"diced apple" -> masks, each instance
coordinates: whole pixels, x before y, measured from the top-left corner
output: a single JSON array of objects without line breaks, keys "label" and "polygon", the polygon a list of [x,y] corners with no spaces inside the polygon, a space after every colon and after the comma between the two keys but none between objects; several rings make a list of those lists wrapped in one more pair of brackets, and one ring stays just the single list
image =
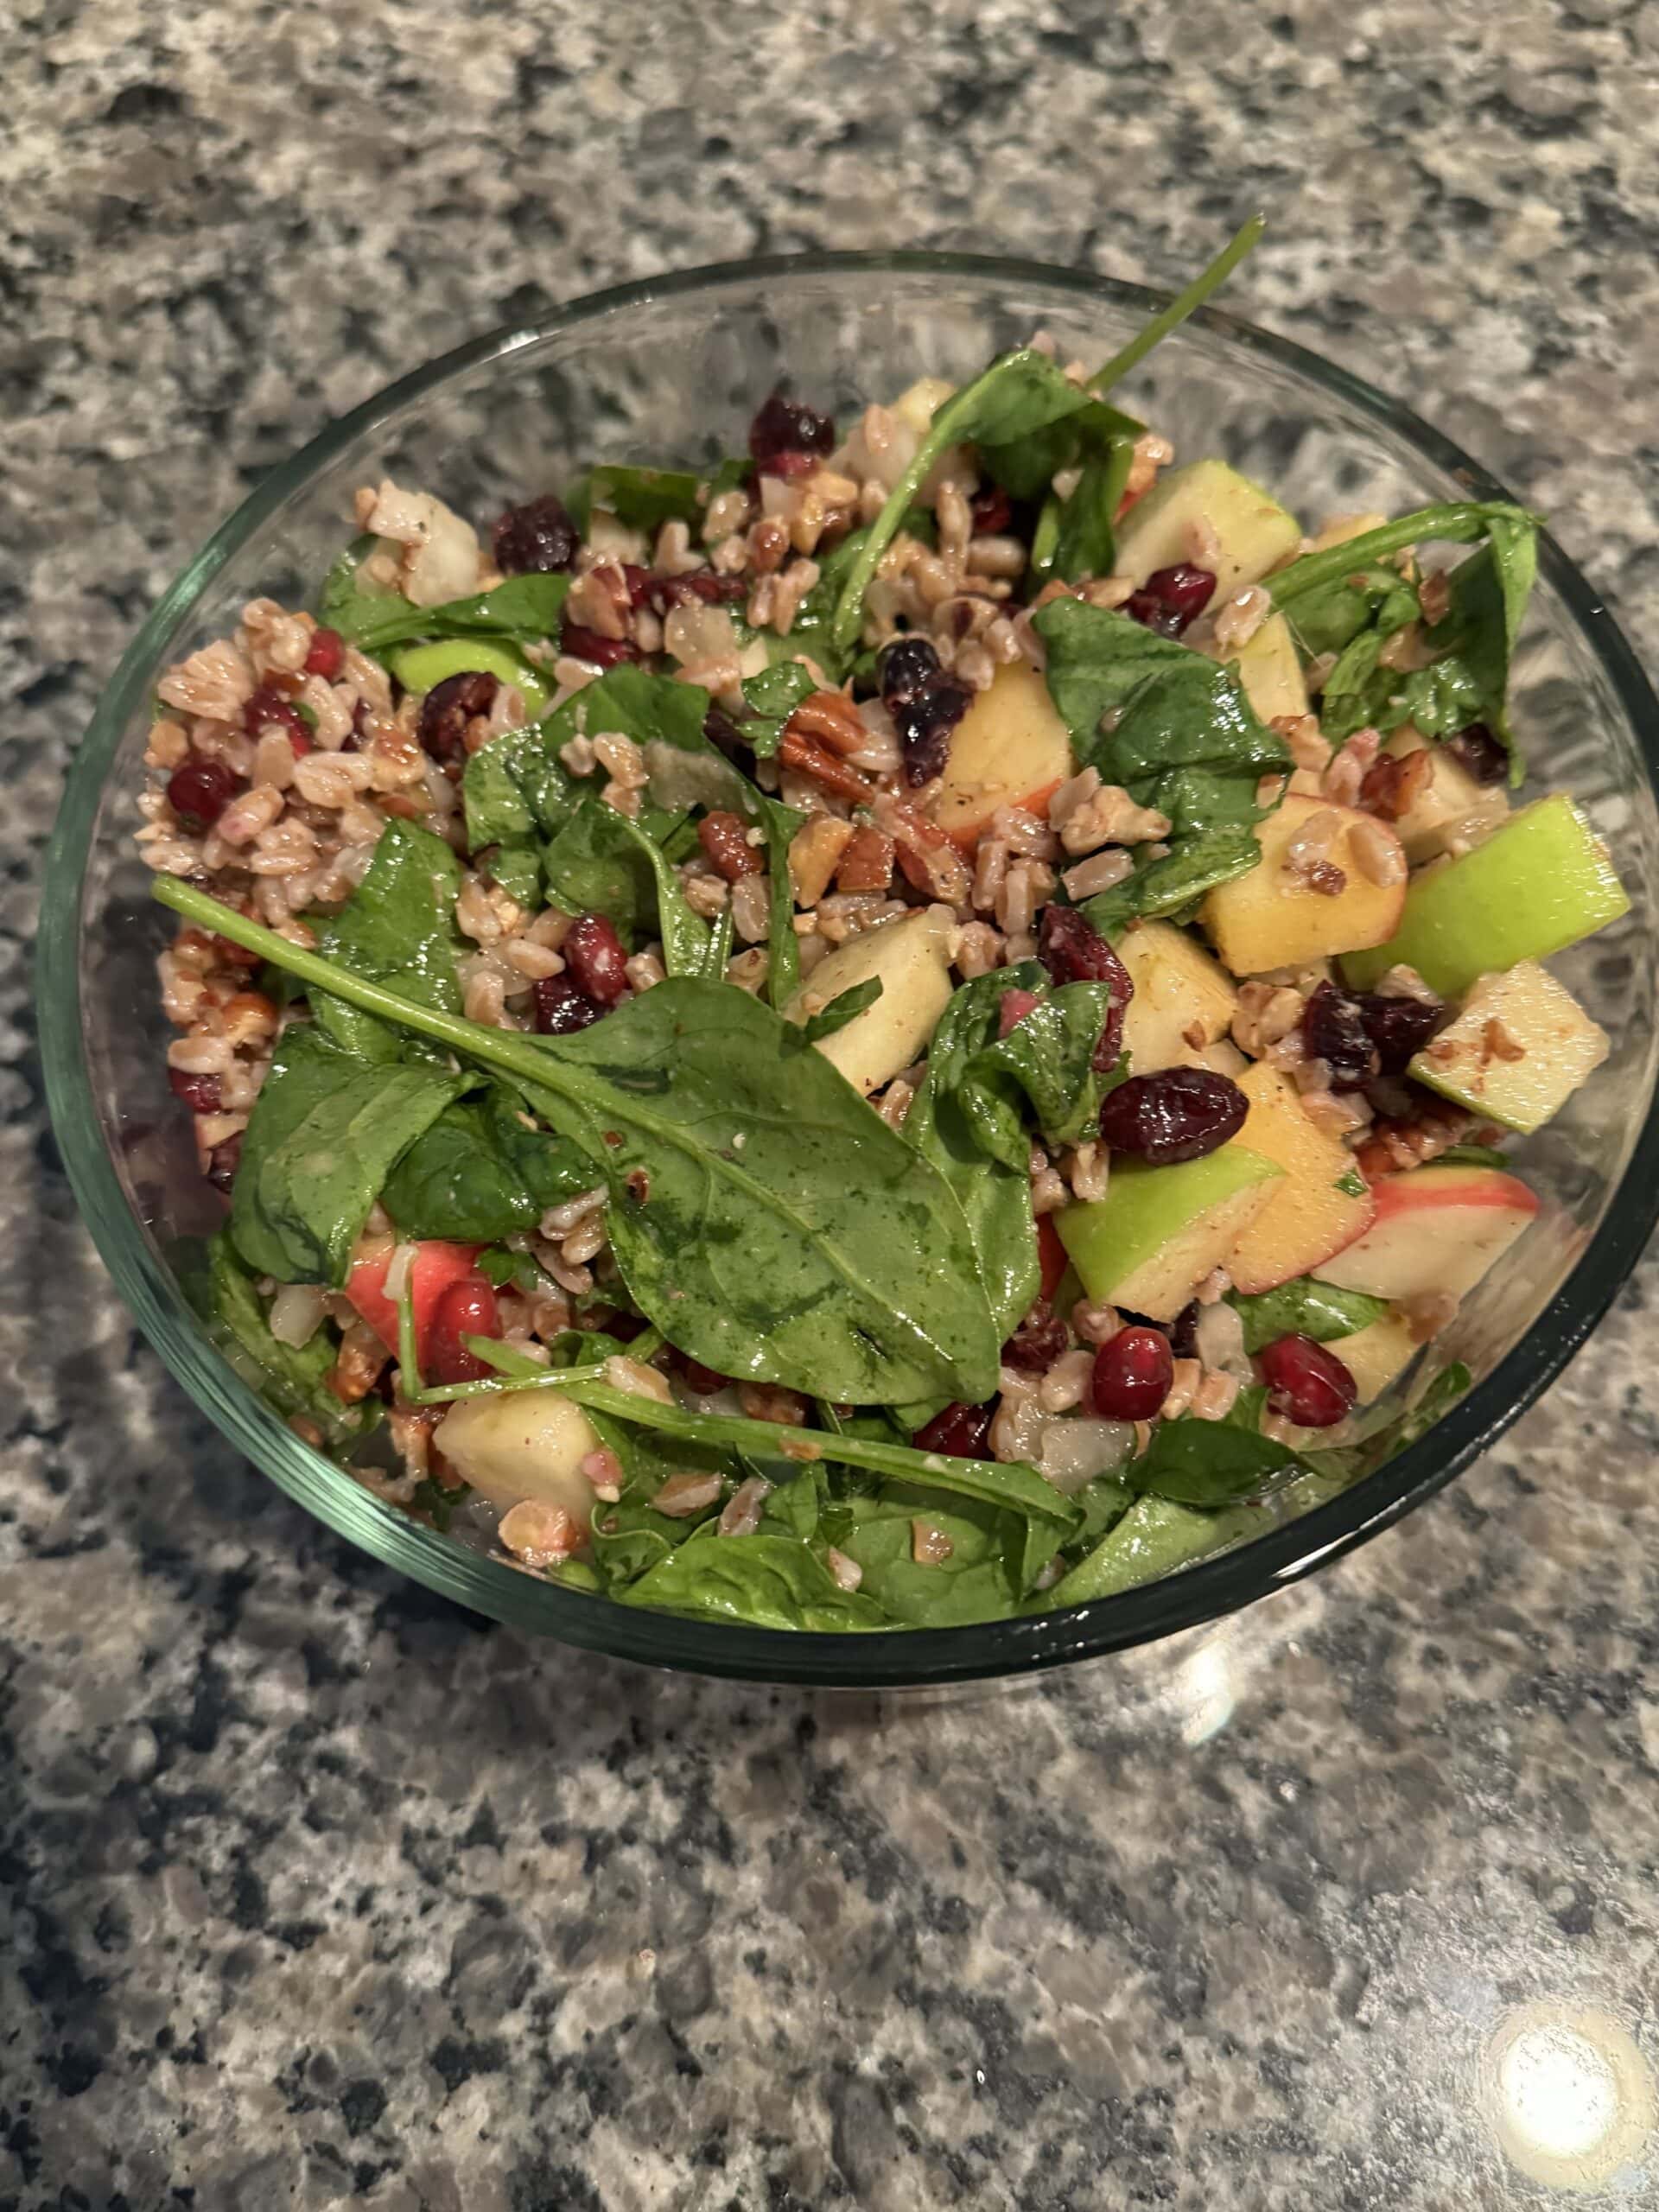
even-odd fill
[{"label": "diced apple", "polygon": [[586,1532],[594,1500],[594,1488],[582,1471],[582,1459],[600,1447],[601,1440],[582,1410],[559,1391],[537,1389],[462,1401],[452,1406],[435,1432],[434,1441],[457,1472],[475,1490],[505,1508],[530,1498],[563,1507]]},{"label": "diced apple", "polygon": [[1140,586],[1158,569],[1195,560],[1192,543],[1197,528],[1205,525],[1214,531],[1220,550],[1212,563],[1217,579],[1211,605],[1246,584],[1258,581],[1300,545],[1301,526],[1270,494],[1221,461],[1209,458],[1166,473],[1135,505],[1119,531],[1113,571]]},{"label": "diced apple", "polygon": [[1509,798],[1502,787],[1480,785],[1444,746],[1428,744],[1409,724],[1389,740],[1382,750],[1390,758],[1422,757],[1414,766],[1408,803],[1394,824],[1412,866],[1444,855],[1455,838],[1470,841],[1490,833],[1510,812]]},{"label": "diced apple", "polygon": [[1341,1287],[1395,1300],[1445,1293],[1459,1299],[1472,1289],[1537,1215],[1539,1201],[1519,1179],[1495,1168],[1440,1163],[1383,1179],[1375,1185],[1376,1213],[1370,1230],[1342,1252],[1312,1270],[1319,1279]]},{"label": "diced apple", "polygon": [[1246,1055],[1227,1038],[1222,1038],[1191,1054],[1191,1064],[1206,1068],[1236,1080],[1249,1064]]},{"label": "diced apple", "polygon": [[878,976],[882,993],[873,1005],[817,1043],[817,1049],[866,1096],[920,1058],[951,995],[950,968],[955,924],[949,909],[931,906],[855,937],[822,959],[785,1011],[786,1019],[801,1023],[855,986]]},{"label": "diced apple", "polygon": [[1283,1171],[1275,1164],[1233,1141],[1199,1160],[1155,1168],[1122,1156],[1113,1160],[1105,1198],[1065,1209],[1056,1217],[1058,1234],[1090,1297],[1166,1322],[1175,1319],[1268,1198]]},{"label": "diced apple", "polygon": [[[440,1300],[451,1285],[471,1275],[480,1246],[430,1239],[416,1243],[409,1276],[411,1310],[415,1325],[417,1357],[423,1366],[429,1356],[429,1331]],[[385,1286],[393,1255],[390,1250],[383,1257],[353,1265],[346,1287],[346,1295],[365,1322],[395,1355],[398,1349],[399,1318],[397,1305],[385,1295]]]},{"label": "diced apple", "polygon": [[1346,1366],[1357,1383],[1358,1405],[1368,1405],[1378,1398],[1402,1373],[1421,1347],[1419,1338],[1406,1317],[1393,1311],[1362,1329],[1330,1343],[1328,1349]]},{"label": "diced apple", "polygon": [[952,396],[957,388],[948,380],[936,376],[925,375],[917,379],[892,404],[890,411],[920,437],[925,435],[938,407]]},{"label": "diced apple", "polygon": [[1367,937],[1344,960],[1344,976],[1355,988],[1369,988],[1390,966],[1408,964],[1443,998],[1460,998],[1482,975],[1509,969],[1522,960],[1542,960],[1625,914],[1630,903],[1605,849],[1572,798],[1558,792],[1514,814],[1482,844],[1414,878],[1396,926],[1385,941]]},{"label": "diced apple", "polygon": [[1237,1079],[1250,1107],[1238,1141],[1284,1169],[1284,1179],[1273,1186],[1266,1204],[1244,1229],[1224,1263],[1236,1289],[1247,1294],[1261,1294],[1310,1272],[1353,1243],[1371,1224],[1376,1203],[1344,1145],[1310,1119],[1290,1078],[1267,1063],[1260,1061]]},{"label": "diced apple", "polygon": [[1319,552],[1351,542],[1357,537],[1385,525],[1389,518],[1381,513],[1363,512],[1333,517],[1328,519],[1309,543],[1309,552]]},{"label": "diced apple", "polygon": [[[1317,797],[1290,794],[1254,831],[1263,855],[1260,866],[1209,893],[1200,914],[1224,965],[1236,976],[1255,975],[1382,943],[1397,930],[1408,893],[1403,854],[1397,856],[1398,881],[1377,883],[1376,840],[1389,832],[1372,817]],[[1321,858],[1342,873],[1341,887],[1332,894],[1314,889],[1306,869],[1292,864],[1292,845],[1304,831],[1315,836],[1328,825]],[[1368,845],[1364,866],[1355,849],[1356,834]]]},{"label": "diced apple", "polygon": [[1468,992],[1458,1018],[1412,1059],[1408,1072],[1420,1082],[1506,1128],[1530,1135],[1553,1116],[1580,1083],[1606,1058],[1610,1045],[1605,1032],[1586,1014],[1571,993],[1539,965],[1525,960],[1503,974],[1482,977]]},{"label": "diced apple", "polygon": [[1306,715],[1311,709],[1301,664],[1285,614],[1274,613],[1243,646],[1217,655],[1235,672],[1253,710],[1263,722],[1271,722],[1275,717]]},{"label": "diced apple", "polygon": [[550,703],[545,681],[529,661],[510,648],[480,640],[457,639],[411,646],[392,654],[391,664],[394,674],[407,691],[422,695],[454,675],[478,672],[492,674],[519,691],[528,719],[539,719]]},{"label": "diced apple", "polygon": [[1000,808],[1020,805],[1042,817],[1054,790],[1074,772],[1070,734],[1052,702],[1044,677],[1022,658],[999,667],[988,689],[976,696],[952,734],[941,785],[931,811],[938,824],[959,845],[970,848]]},{"label": "diced apple", "polygon": [[1164,921],[1150,920],[1126,928],[1114,947],[1128,972],[1135,989],[1125,1015],[1124,1039],[1133,1074],[1141,1074],[1179,1065],[1196,1065],[1201,1052],[1228,1033],[1237,1002],[1237,988],[1222,968],[1188,933]]}]

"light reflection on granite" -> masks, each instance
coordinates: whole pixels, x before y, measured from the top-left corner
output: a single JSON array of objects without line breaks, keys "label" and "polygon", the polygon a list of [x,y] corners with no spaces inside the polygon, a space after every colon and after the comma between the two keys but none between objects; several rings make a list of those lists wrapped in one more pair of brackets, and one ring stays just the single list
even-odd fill
[{"label": "light reflection on granite", "polygon": [[1656,658],[1651,334],[1659,299],[1653,12],[1611,0],[1522,10],[1309,3],[1249,22],[1221,5],[897,7],[671,12],[585,0],[545,16],[414,1],[392,15],[116,5],[38,7],[26,27],[0,158],[8,458],[0,602],[10,800],[3,826],[4,1146],[13,1243],[0,1306],[10,1393],[0,1523],[0,2207],[283,2209],[350,2200],[391,2212],[977,2207],[1440,2212],[1548,2203],[1573,2159],[1599,2205],[1659,2202],[1651,2123],[1659,1535],[1648,1268],[1564,1383],[1452,1492],[1315,1582],[1158,1649],[1002,1694],[819,1701],[631,1673],[481,1626],[346,1550],[232,1457],[160,1372],[113,1300],[54,1168],[22,1032],[34,863],[67,749],[131,626],[189,548],[263,469],[393,372],[493,323],[615,277],[747,251],[927,238],[1172,278],[1257,199],[1277,218],[1237,304],[1398,391],[1541,504]]}]

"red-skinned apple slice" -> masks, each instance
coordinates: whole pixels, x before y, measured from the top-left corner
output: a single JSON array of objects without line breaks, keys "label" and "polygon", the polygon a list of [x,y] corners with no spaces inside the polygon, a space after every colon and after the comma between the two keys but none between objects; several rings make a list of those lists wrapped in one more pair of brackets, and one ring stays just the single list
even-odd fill
[{"label": "red-skinned apple slice", "polygon": [[1070,735],[1050,697],[1044,677],[1023,659],[999,667],[988,690],[977,695],[952,735],[941,785],[931,812],[939,827],[964,849],[971,848],[999,808],[1019,805],[1043,818],[1052,791],[1075,772]]},{"label": "red-skinned apple slice", "polygon": [[1395,1300],[1442,1293],[1460,1298],[1471,1290],[1538,1214],[1539,1200],[1518,1179],[1491,1167],[1434,1164],[1382,1179],[1374,1185],[1376,1210],[1370,1229],[1346,1249],[1312,1270],[1319,1279],[1339,1287]]}]

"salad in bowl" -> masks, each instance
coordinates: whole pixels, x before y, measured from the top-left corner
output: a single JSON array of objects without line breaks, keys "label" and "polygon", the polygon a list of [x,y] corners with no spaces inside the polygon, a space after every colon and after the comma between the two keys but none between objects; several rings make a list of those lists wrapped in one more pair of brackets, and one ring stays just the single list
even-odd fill
[{"label": "salad in bowl", "polygon": [[1611,861],[1568,791],[1519,801],[1509,673],[1535,567],[1537,519],[1507,501],[1455,499],[1402,514],[1298,515],[1219,458],[1183,454],[1109,394],[1252,244],[1255,226],[1103,368],[1063,359],[1040,332],[959,388],[926,378],[839,422],[791,389],[760,400],[744,451],[714,469],[603,462],[475,519],[391,475],[361,485],[353,537],[306,607],[262,599],[158,683],[138,844],[179,929],[160,963],[170,1082],[223,1219],[194,1268],[194,1300],[213,1340],[289,1426],[387,1503],[531,1574],[636,1607],[779,1629],[861,1631],[999,1620],[1107,1597],[1235,1543],[1356,1480],[1438,1416],[1467,1379],[1435,1342],[1541,1210],[1503,1147],[1545,1126],[1605,1057],[1607,1039],[1545,963],[1627,911]]}]

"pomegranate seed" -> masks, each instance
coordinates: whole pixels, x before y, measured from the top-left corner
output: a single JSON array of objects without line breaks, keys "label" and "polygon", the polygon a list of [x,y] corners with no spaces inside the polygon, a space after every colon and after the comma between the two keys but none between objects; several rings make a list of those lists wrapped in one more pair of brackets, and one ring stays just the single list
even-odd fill
[{"label": "pomegranate seed", "polygon": [[1100,1111],[1100,1135],[1109,1148],[1141,1158],[1151,1165],[1173,1165],[1202,1157],[1217,1149],[1243,1126],[1249,1107],[1243,1093],[1230,1078],[1205,1069],[1179,1066],[1129,1078],[1108,1095]]},{"label": "pomegranate seed", "polygon": [[1175,634],[1179,634],[1204,611],[1214,592],[1217,579],[1214,573],[1189,563],[1178,563],[1154,572],[1147,577],[1142,590],[1173,613],[1179,626]]},{"label": "pomegranate seed", "polygon": [[563,503],[551,493],[505,511],[493,525],[492,542],[497,567],[505,575],[563,572],[572,568],[581,539]]},{"label": "pomegranate seed", "polygon": [[1342,1421],[1355,1405],[1357,1393],[1354,1376],[1334,1353],[1303,1333],[1292,1333],[1270,1344],[1259,1355],[1258,1366],[1268,1389],[1268,1409],[1304,1427],[1328,1427]]},{"label": "pomegranate seed", "polygon": [[[808,473],[818,460],[830,454],[836,442],[834,417],[818,412],[799,402],[787,399],[780,388],[774,391],[762,404],[751,423],[748,439],[749,450],[760,472],[792,475]],[[785,467],[779,465],[787,454],[793,465]],[[799,467],[800,458],[809,462],[808,469]]]},{"label": "pomegranate seed", "polygon": [[447,1385],[487,1379],[495,1370],[462,1342],[466,1336],[493,1338],[499,1334],[499,1308],[493,1287],[482,1276],[469,1276],[449,1283],[437,1300],[428,1331],[427,1365],[429,1380]]},{"label": "pomegranate seed", "polygon": [[1169,1393],[1173,1376],[1173,1357],[1168,1340],[1160,1331],[1149,1325],[1130,1325],[1121,1329],[1098,1349],[1095,1361],[1092,1389],[1095,1409],[1104,1418],[1133,1421],[1155,1419]]},{"label": "pomegranate seed", "polygon": [[994,1414],[994,1404],[973,1405],[957,1402],[948,1406],[912,1436],[912,1444],[919,1450],[967,1459],[988,1459],[991,1456],[988,1440]]},{"label": "pomegranate seed", "polygon": [[627,662],[637,663],[644,658],[639,647],[629,639],[610,639],[582,626],[567,622],[562,626],[561,652],[573,658],[607,669]]},{"label": "pomegranate seed", "polygon": [[197,1114],[216,1113],[221,1109],[221,1094],[219,1077],[210,1073],[196,1073],[169,1068],[168,1073],[169,1086],[175,1095]]},{"label": "pomegranate seed", "polygon": [[1046,1300],[1039,1298],[1002,1349],[1001,1356],[1002,1364],[1029,1372],[1045,1372],[1066,1350],[1067,1332],[1065,1322],[1053,1313]]},{"label": "pomegranate seed", "polygon": [[167,787],[168,799],[175,814],[206,829],[215,823],[240,787],[240,780],[226,764],[193,756],[173,772]]},{"label": "pomegranate seed", "polygon": [[580,991],[604,1009],[615,1004],[627,989],[626,953],[613,922],[603,914],[590,912],[576,919],[560,947],[572,982]]},{"label": "pomegranate seed", "polygon": [[604,1010],[563,975],[538,979],[534,985],[535,1019],[537,1033],[547,1035],[565,1035],[582,1031],[599,1019]]},{"label": "pomegranate seed", "polygon": [[431,758],[439,761],[465,761],[468,753],[467,735],[470,723],[490,714],[499,690],[499,679],[490,673],[464,672],[441,681],[426,694],[421,707],[417,733],[420,744]]},{"label": "pomegranate seed", "polygon": [[1005,1038],[1041,1002],[1036,994],[1019,988],[1010,988],[1004,991],[1000,1001],[998,1034],[1000,1039]]},{"label": "pomegranate seed", "polygon": [[919,636],[906,636],[896,640],[883,654],[880,671],[881,696],[888,705],[916,697],[943,673],[937,652],[930,640]]},{"label": "pomegranate seed", "polygon": [[1125,603],[1122,611],[1131,619],[1159,635],[1173,639],[1179,637],[1185,626],[1176,612],[1143,589],[1134,592]]},{"label": "pomegranate seed", "polygon": [[1447,748],[1477,782],[1488,785],[1503,783],[1509,774],[1509,757],[1500,741],[1485,723],[1476,722],[1465,727],[1447,741]]},{"label": "pomegranate seed", "polygon": [[340,673],[344,662],[345,641],[339,632],[326,627],[317,629],[313,634],[304,665],[304,671],[333,681]]},{"label": "pomegranate seed", "polygon": [[1013,518],[1013,505],[1008,495],[1001,487],[991,486],[979,493],[972,501],[972,527],[976,535],[995,535],[1006,532]]}]

